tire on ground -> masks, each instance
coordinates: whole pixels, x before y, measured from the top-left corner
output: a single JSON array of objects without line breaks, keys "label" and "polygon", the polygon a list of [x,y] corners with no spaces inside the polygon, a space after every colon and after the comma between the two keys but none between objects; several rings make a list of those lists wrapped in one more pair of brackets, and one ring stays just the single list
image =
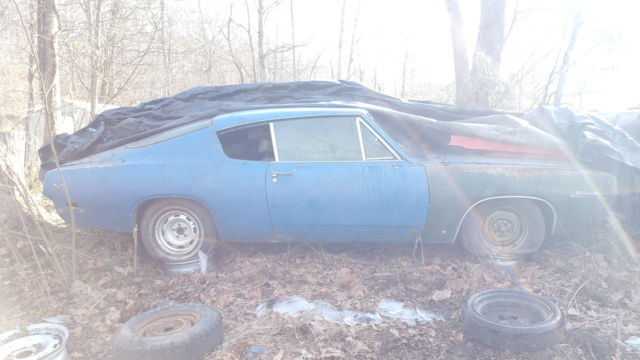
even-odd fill
[{"label": "tire on ground", "polygon": [[[144,209],[140,222],[140,237],[145,248],[151,256],[165,262],[173,262],[194,259],[199,250],[210,256],[218,242],[215,224],[208,210],[196,202],[184,199],[164,199],[153,202]],[[170,220],[185,228],[196,228],[199,235],[193,246],[190,244],[182,248],[178,247],[176,239],[162,241],[159,237],[166,233],[168,229],[162,227],[163,223],[169,225]]]},{"label": "tire on ground", "polygon": [[500,199],[486,201],[472,208],[464,220],[461,233],[462,243],[466,250],[475,255],[508,258],[516,258],[536,252],[543,244],[546,232],[545,220],[541,210],[533,200],[525,199]]},{"label": "tire on ground", "polygon": [[562,341],[565,333],[564,326],[565,320],[563,314],[557,305],[543,298],[525,291],[510,289],[492,289],[475,293],[468,298],[463,307],[463,327],[465,335],[471,337],[484,344],[495,348],[523,352],[539,351],[552,346]]},{"label": "tire on ground", "polygon": [[192,360],[201,359],[220,345],[224,339],[222,319],[221,313],[213,308],[199,304],[170,304],[142,313],[128,320],[115,336],[112,345],[112,353],[116,360]]}]

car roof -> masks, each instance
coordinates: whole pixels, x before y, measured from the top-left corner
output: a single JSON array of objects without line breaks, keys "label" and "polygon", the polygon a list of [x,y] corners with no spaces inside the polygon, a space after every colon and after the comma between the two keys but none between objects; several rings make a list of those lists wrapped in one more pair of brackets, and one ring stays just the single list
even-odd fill
[{"label": "car roof", "polygon": [[302,117],[343,116],[365,116],[369,111],[360,108],[350,107],[337,107],[284,107],[264,109],[246,110],[223,114],[218,116],[213,119],[213,126],[217,129],[224,129],[248,124],[264,122],[273,120],[288,119]]}]

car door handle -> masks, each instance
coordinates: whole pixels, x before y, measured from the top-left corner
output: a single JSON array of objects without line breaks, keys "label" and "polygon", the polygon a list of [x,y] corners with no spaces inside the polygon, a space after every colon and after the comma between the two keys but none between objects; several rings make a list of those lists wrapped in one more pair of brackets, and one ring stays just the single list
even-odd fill
[{"label": "car door handle", "polygon": [[282,175],[291,175],[295,172],[293,171],[286,172],[272,171],[271,175],[273,176],[271,177],[276,177]]}]

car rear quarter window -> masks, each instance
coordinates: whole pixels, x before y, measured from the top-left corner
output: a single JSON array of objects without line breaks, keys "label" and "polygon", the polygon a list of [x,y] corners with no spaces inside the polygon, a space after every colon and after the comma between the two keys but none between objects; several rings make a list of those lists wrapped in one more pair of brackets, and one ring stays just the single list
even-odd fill
[{"label": "car rear quarter window", "polygon": [[233,159],[253,161],[271,161],[275,160],[270,128],[268,124],[263,124],[259,125],[247,126],[222,131],[218,133],[218,137],[222,146],[224,153],[229,157]]},{"label": "car rear quarter window", "polygon": [[306,118],[278,121],[273,124],[279,161],[362,161],[362,156],[359,139],[356,118],[349,116],[337,116],[335,117],[320,117]]}]

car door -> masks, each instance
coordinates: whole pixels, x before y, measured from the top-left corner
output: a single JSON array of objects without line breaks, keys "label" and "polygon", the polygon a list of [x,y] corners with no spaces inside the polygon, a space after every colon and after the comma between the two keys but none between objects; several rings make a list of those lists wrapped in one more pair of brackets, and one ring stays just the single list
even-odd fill
[{"label": "car door", "polygon": [[268,207],[275,235],[289,241],[414,241],[425,223],[428,204],[428,193],[425,169],[401,158],[362,118],[355,116],[332,116],[328,117],[310,117],[271,122],[272,135],[275,151],[275,161],[270,164],[267,173],[266,186]]}]

